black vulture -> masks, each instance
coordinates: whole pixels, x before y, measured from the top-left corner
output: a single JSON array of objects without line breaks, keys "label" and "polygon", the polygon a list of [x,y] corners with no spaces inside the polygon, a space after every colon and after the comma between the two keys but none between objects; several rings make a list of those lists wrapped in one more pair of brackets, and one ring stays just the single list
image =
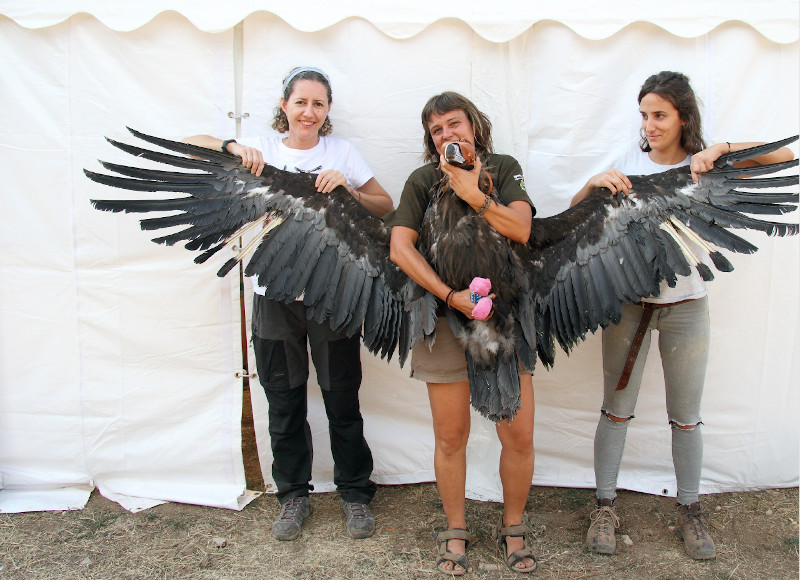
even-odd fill
[{"label": "black vulture", "polygon": [[[446,310],[449,323],[466,348],[473,406],[491,420],[510,419],[519,407],[519,363],[532,370],[537,358],[548,367],[554,363],[556,342],[566,353],[589,333],[619,321],[621,306],[657,294],[661,280],[671,284],[695,267],[706,281],[714,277],[695,249],[701,247],[719,271],[732,271],[731,263],[715,248],[750,254],[758,248],[729,230],[738,228],[762,231],[771,236],[796,235],[799,224],[760,220],[746,214],[779,215],[795,209],[799,194],[774,189],[798,184],[798,175],[763,176],[798,166],[798,160],[744,169],[733,168],[732,163],[761,155],[795,141],[796,137],[721,156],[712,170],[693,183],[688,166],[648,176],[630,176],[634,191],[628,196],[598,189],[577,205],[553,217],[533,219],[529,243],[520,245],[501,236],[442,183],[426,213],[417,246],[445,283],[455,289],[467,288],[475,277],[489,278],[496,296],[494,313],[487,321],[469,320],[452,310]],[[270,298],[288,302],[302,297],[309,317],[351,334],[363,328],[364,345],[372,352],[390,360],[397,349],[401,366],[416,343],[433,341],[439,300],[410,280],[389,258],[390,229],[341,187],[325,196],[314,189],[314,175],[288,172],[267,165],[258,178],[245,169],[237,156],[131,131],[134,136],[181,156],[109,140],[112,145],[132,155],[155,161],[183,171],[160,171],[100,162],[112,175],[84,170],[97,183],[138,192],[176,192],[183,197],[136,200],[91,200],[96,209],[117,212],[172,212],[164,216],[141,219],[142,230],[189,226],[152,240],[170,245],[184,240],[186,249],[203,252],[194,259],[200,264],[250,230],[254,240],[225,263],[217,275],[223,276],[252,251],[244,273],[257,276]]]}]

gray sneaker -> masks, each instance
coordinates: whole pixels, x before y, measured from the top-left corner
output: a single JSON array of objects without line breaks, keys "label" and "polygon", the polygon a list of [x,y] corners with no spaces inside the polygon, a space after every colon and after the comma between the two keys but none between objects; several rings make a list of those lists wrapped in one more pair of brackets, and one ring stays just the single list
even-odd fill
[{"label": "gray sneaker", "polygon": [[615,530],[620,524],[619,519],[614,509],[614,500],[606,498],[597,500],[597,506],[590,516],[591,523],[586,538],[587,548],[593,552],[603,554],[614,554],[616,550],[616,545]]},{"label": "gray sneaker", "polygon": [[287,541],[296,539],[300,534],[304,519],[309,516],[312,512],[308,496],[292,497],[282,504],[280,514],[277,520],[273,523],[272,530],[273,536],[278,540]]},{"label": "gray sneaker", "polygon": [[674,532],[684,543],[684,549],[691,558],[701,560],[715,558],[715,545],[709,534],[705,519],[707,515],[701,510],[701,505],[698,501],[687,505],[678,504],[678,516]]},{"label": "gray sneaker", "polygon": [[375,521],[367,504],[359,503],[352,503],[342,500],[343,510],[347,519],[346,523],[348,532],[353,538],[358,539],[368,538],[374,534],[375,530]]}]

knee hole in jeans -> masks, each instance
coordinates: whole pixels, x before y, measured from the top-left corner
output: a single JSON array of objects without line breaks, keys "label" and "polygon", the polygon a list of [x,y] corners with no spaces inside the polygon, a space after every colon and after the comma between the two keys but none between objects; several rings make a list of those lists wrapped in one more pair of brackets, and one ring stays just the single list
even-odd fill
[{"label": "knee hole in jeans", "polygon": [[695,429],[703,423],[700,421],[692,425],[684,425],[680,424],[673,420],[670,420],[669,423],[673,428],[680,429],[686,431],[690,431]]},{"label": "knee hole in jeans", "polygon": [[618,423],[622,423],[630,421],[634,417],[633,415],[626,417],[618,417],[609,413],[605,410],[601,410],[601,414],[611,421]]}]

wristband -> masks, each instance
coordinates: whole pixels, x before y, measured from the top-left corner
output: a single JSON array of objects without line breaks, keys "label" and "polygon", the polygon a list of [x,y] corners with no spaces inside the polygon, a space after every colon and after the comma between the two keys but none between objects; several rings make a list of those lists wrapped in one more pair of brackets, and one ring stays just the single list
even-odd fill
[{"label": "wristband", "polygon": [[732,150],[731,147],[731,143],[729,142],[727,142],[728,148],[728,154],[730,154]]},{"label": "wristband", "polygon": [[221,147],[222,152],[227,153],[227,146],[231,143],[236,143],[238,142],[234,139],[223,140]]},{"label": "wristband", "polygon": [[450,300],[455,291],[455,289],[451,289],[449,293],[447,295],[444,302],[447,307],[450,308]]},{"label": "wristband", "polygon": [[491,197],[487,195],[485,195],[485,201],[482,207],[478,210],[477,211],[477,215],[479,216],[483,216],[489,208],[491,204]]}]

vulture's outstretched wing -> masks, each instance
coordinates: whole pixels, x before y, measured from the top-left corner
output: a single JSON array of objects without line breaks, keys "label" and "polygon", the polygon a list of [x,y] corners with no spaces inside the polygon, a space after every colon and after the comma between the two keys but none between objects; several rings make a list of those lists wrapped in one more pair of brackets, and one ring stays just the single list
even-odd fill
[{"label": "vulture's outstretched wing", "polygon": [[269,297],[289,303],[302,295],[308,316],[319,322],[328,321],[332,329],[352,335],[364,326],[364,343],[371,352],[390,358],[398,347],[401,365],[414,344],[434,331],[436,299],[416,286],[389,259],[389,228],[341,187],[326,195],[318,193],[314,187],[315,175],[289,172],[266,165],[258,178],[242,166],[240,157],[148,135],[129,129],[134,136],[182,156],[155,151],[107,139],[112,145],[128,153],[185,171],[160,171],[99,162],[115,176],[84,170],[87,176],[98,183],[139,192],[166,192],[187,194],[183,197],[136,200],[91,200],[96,209],[117,212],[173,212],[169,215],[140,220],[142,230],[189,226],[152,240],[170,245],[185,240],[187,249],[202,252],[194,261],[201,263],[248,232],[255,232],[253,240],[217,272],[222,277],[252,251],[245,273],[258,276]]},{"label": "vulture's outstretched wing", "polygon": [[553,365],[555,340],[567,352],[590,331],[620,321],[621,304],[637,302],[642,298],[657,294],[662,279],[673,287],[677,275],[687,275],[695,268],[706,281],[714,278],[711,270],[702,260],[707,255],[718,271],[732,271],[732,265],[715,247],[743,253],[754,253],[758,248],[729,230],[738,228],[762,231],[771,236],[796,235],[799,225],[756,219],[746,214],[779,215],[796,209],[799,194],[782,191],[756,192],[746,191],[798,185],[798,175],[759,177],[798,166],[798,160],[748,168],[734,168],[731,163],[760,156],[795,141],[796,137],[721,156],[712,171],[700,175],[699,184],[694,183],[688,166],[649,176],[630,176],[634,191],[629,196],[613,195],[606,189],[597,190],[579,204],[556,216],[533,220],[532,233],[527,249],[531,252],[529,273],[534,296],[533,302],[520,316],[534,321],[539,358],[546,364]]},{"label": "vulture's outstretched wing", "polygon": [[[797,235],[799,225],[765,221],[746,214],[777,215],[797,208],[798,193],[747,191],[796,185],[799,177],[760,177],[796,166],[798,161],[743,169],[732,168],[731,162],[755,157],[794,141],[796,137],[761,147],[721,156],[715,169],[700,176],[700,184],[693,184],[688,167],[644,177],[630,177],[635,191],[628,197],[598,190],[581,203],[557,216],[534,220],[528,244],[511,243],[451,192],[435,196],[424,217],[418,248],[447,285],[464,289],[473,276],[490,277],[497,295],[495,316],[486,321],[469,320],[450,310],[447,319],[466,351],[473,406],[493,421],[512,417],[520,405],[519,362],[533,370],[536,357],[552,366],[556,341],[567,352],[589,332],[619,320],[622,305],[657,293],[661,280],[674,285],[676,277],[697,269],[706,280],[714,276],[695,252],[708,255],[718,270],[729,271],[733,267],[715,247],[752,254],[757,248],[728,230],[737,228],[756,229],[771,235]],[[195,261],[202,262],[252,228],[255,240],[219,270],[221,277],[255,247],[245,272],[267,286],[267,297],[290,302],[302,295],[310,317],[351,334],[364,327],[364,344],[374,353],[390,358],[397,347],[402,365],[411,347],[434,332],[437,300],[415,284],[389,260],[389,229],[341,188],[326,196],[315,192],[313,175],[293,173],[266,166],[260,178],[248,173],[236,156],[131,132],[143,140],[193,159],[110,141],[121,150],[183,171],[160,171],[102,163],[114,176],[85,171],[88,177],[100,183],[133,191],[186,194],[176,199],[92,200],[98,210],[133,212],[173,212],[165,216],[140,220],[143,230],[188,226],[153,240],[167,245],[186,239],[185,248],[204,252]]]}]

